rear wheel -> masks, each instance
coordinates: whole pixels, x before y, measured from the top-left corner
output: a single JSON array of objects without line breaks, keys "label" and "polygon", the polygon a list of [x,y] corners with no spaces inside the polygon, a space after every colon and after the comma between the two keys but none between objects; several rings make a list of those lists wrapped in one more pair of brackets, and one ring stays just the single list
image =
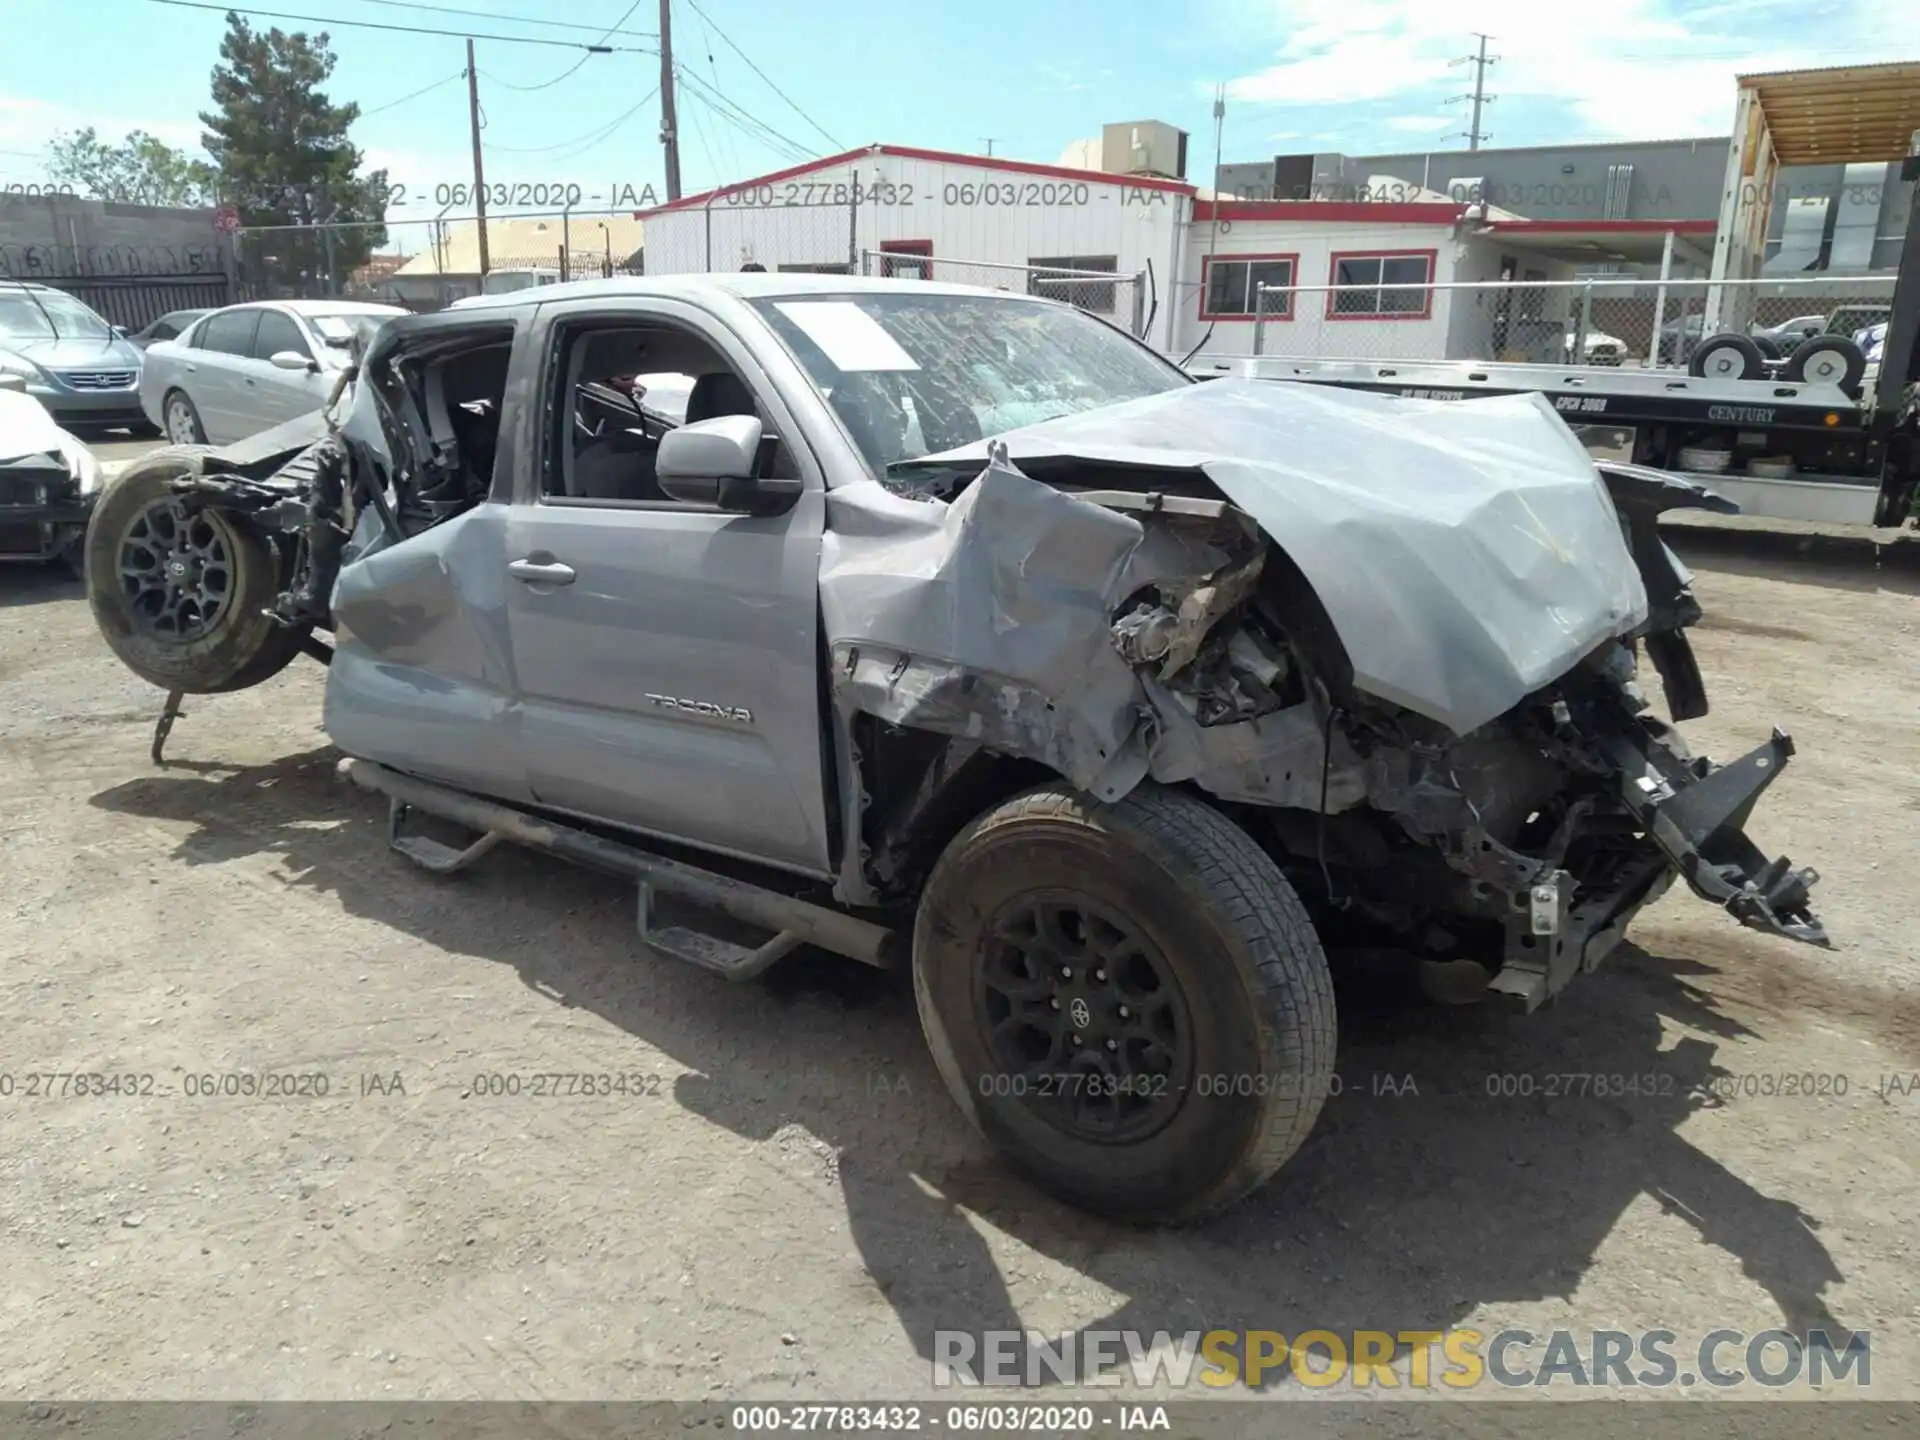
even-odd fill
[{"label": "rear wheel", "polygon": [[948,846],[927,882],[915,927],[913,976],[923,1029],[953,1098],[1011,1163],[1053,1194],[1084,1208],[1140,1222],[1183,1222],[1231,1204],[1258,1188],[1304,1141],[1334,1084],[1335,1010],[1327,962],[1301,902],[1267,855],[1224,815],[1189,795],[1148,785],[1111,806],[1065,790],[1041,789],[1007,802],[974,821]]},{"label": "rear wheel", "polygon": [[280,554],[272,544],[218,509],[191,510],[168,486],[197,450],[170,447],[141,458],[107,485],[96,505],[86,536],[85,571],[91,608],[103,636],[124,664],[154,685],[196,693],[214,693],[258,683],[285,667],[300,650],[305,632],[279,625],[266,614],[282,586]]}]

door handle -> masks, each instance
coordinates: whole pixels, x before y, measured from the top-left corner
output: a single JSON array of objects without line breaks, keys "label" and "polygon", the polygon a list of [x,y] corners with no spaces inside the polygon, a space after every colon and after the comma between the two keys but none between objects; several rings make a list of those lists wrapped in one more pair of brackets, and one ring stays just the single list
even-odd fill
[{"label": "door handle", "polygon": [[556,562],[543,562],[530,559],[521,559],[510,562],[508,566],[509,573],[515,578],[525,582],[558,585],[571,584],[575,578],[575,571],[569,566]]}]

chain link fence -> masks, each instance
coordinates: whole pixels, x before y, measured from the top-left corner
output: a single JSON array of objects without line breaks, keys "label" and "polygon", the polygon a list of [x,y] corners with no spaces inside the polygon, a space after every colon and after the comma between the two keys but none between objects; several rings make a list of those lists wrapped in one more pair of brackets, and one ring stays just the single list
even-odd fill
[{"label": "chain link fence", "polygon": [[1765,359],[1784,358],[1813,334],[1838,334],[1853,339],[1890,316],[1894,276],[1874,277],[1810,277],[1741,281],[1599,277],[1561,281],[1507,281],[1347,285],[1260,286],[1252,335],[1253,354],[1294,359],[1369,359],[1496,362],[1629,368],[1685,368],[1701,341],[1730,329],[1751,336]]},{"label": "chain link fence", "polygon": [[860,274],[885,278],[934,280],[1029,295],[1064,302],[1106,319],[1137,336],[1144,335],[1148,319],[1146,278],[1143,272],[1121,273],[1115,270],[948,259],[906,249],[862,250]]}]

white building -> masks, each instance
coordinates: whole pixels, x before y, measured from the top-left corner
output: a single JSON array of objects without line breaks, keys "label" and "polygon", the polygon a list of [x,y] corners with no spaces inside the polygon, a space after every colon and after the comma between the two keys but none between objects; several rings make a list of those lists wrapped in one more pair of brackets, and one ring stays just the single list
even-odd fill
[{"label": "white building", "polygon": [[1569,231],[1566,222],[1535,222],[1423,192],[1411,200],[1353,202],[1220,200],[1181,178],[1117,172],[1114,134],[1155,127],[1108,126],[1105,171],[881,144],[850,151],[643,211],[648,274],[741,269],[887,274],[1022,290],[1067,299],[1127,326],[1165,354],[1242,355],[1253,351],[1257,286],[1313,287],[1269,299],[1261,346],[1268,353],[1323,357],[1438,358],[1447,355],[1520,355],[1522,313],[1559,345],[1567,297],[1557,296],[1557,316],[1536,297],[1502,306],[1493,295],[1425,288],[1450,282],[1571,278],[1578,263],[1608,256],[1626,242],[1658,246],[1667,222],[1603,222]]}]

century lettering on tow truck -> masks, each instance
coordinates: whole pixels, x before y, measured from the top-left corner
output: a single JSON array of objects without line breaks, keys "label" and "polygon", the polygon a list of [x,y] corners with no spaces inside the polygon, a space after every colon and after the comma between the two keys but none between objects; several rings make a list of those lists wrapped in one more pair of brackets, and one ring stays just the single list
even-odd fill
[{"label": "century lettering on tow truck", "polygon": [[1734,423],[1770,424],[1775,421],[1777,410],[1771,407],[1760,407],[1729,405],[1714,405],[1707,408],[1707,418],[1712,421]]}]

